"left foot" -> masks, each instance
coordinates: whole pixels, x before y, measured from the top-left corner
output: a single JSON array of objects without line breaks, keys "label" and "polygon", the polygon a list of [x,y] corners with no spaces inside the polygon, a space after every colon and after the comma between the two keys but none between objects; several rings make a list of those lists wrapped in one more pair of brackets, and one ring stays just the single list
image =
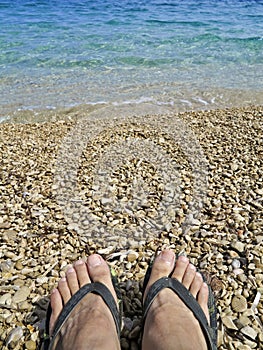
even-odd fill
[{"label": "left foot", "polygon": [[[77,350],[97,349],[101,350],[106,349],[120,349],[118,336],[114,320],[109,309],[99,294],[89,293],[78,303],[63,326],[56,338],[53,349],[79,349]],[[62,278],[58,283],[58,287],[53,290],[51,296],[51,304],[52,312],[50,320],[50,330],[49,334],[52,334],[56,321],[64,306],[77,291],[83,286],[88,283],[95,282],[103,283],[111,292],[117,305],[118,305],[117,297],[111,280],[111,276],[109,268],[105,260],[100,255],[94,254],[88,257],[86,263],[82,260],[77,261],[74,266],[69,268],[66,273],[66,277]]]},{"label": "left foot", "polygon": [[[147,350],[187,350],[206,350],[207,348],[205,337],[197,320],[192,312],[184,303],[172,290],[166,288],[161,290],[154,300],[147,314],[144,329],[142,345],[142,349]],[[197,272],[195,267],[190,263],[188,258],[180,255],[175,264],[175,254],[170,250],[164,250],[156,258],[153,265],[151,275],[144,294],[144,299],[153,283],[162,277],[167,277],[172,273],[172,278],[175,278],[184,285],[198,302],[204,313],[209,323],[209,313],[207,304],[209,292],[207,284],[203,282],[201,274]]]}]

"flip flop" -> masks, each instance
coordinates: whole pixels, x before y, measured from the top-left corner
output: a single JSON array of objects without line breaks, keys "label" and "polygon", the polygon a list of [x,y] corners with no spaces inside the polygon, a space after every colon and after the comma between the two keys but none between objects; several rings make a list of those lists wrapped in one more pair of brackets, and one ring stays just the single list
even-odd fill
[{"label": "flip flop", "polygon": [[97,282],[88,283],[79,289],[64,306],[55,324],[54,329],[52,335],[49,334],[49,329],[50,319],[52,311],[50,302],[47,310],[45,328],[45,333],[43,341],[40,347],[43,350],[51,350],[54,343],[56,337],[66,322],[69,318],[72,312],[76,306],[87,294],[92,293],[100,295],[111,312],[114,320],[118,336],[120,338],[121,327],[122,309],[122,304],[121,293],[117,281],[117,277],[112,269],[111,271],[111,276],[114,288],[118,299],[119,305],[117,306],[115,301],[110,291],[103,283]]},{"label": "flip flop", "polygon": [[[143,307],[143,329],[147,314],[155,298],[162,289],[168,288],[174,291],[178,296],[193,313],[196,319],[198,320],[206,340],[208,348],[208,350],[217,350],[217,310],[215,301],[212,290],[209,284],[208,285],[209,290],[208,307],[210,318],[210,325],[208,324],[207,319],[204,313],[196,299],[193,296],[188,289],[184,287],[184,285],[175,278],[167,277],[162,277],[153,284],[150,288],[147,294]],[[143,286],[143,296],[148,282],[151,274],[153,262],[149,266],[146,273]],[[202,275],[204,281],[206,282],[204,276]]]}]

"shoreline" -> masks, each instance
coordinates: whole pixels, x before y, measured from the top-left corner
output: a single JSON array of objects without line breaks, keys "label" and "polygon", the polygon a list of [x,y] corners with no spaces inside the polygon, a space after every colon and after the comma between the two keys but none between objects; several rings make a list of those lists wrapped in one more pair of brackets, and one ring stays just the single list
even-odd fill
[{"label": "shoreline", "polygon": [[[69,264],[80,257],[93,252],[101,253],[118,274],[125,302],[124,313],[127,323],[122,332],[122,343],[135,346],[137,341],[129,336],[141,321],[140,307],[131,303],[131,295],[135,294],[140,301],[141,282],[147,266],[157,250],[170,247],[178,254],[184,252],[200,270],[205,271],[217,298],[218,310],[218,350],[228,349],[230,344],[239,350],[246,345],[253,349],[259,348],[262,342],[263,304],[263,234],[262,202],[263,192],[262,174],[263,106],[250,106],[239,108],[233,108],[143,116],[143,110],[113,128],[109,121],[117,120],[125,110],[115,108],[107,121],[92,119],[97,126],[105,125],[104,131],[95,135],[80,159],[81,165],[78,171],[79,197],[92,213],[94,222],[85,222],[79,215],[77,201],[70,221],[65,221],[65,213],[57,202],[59,191],[54,185],[55,167],[62,141],[81,118],[89,117],[82,108],[69,110],[64,119],[51,122],[22,124],[0,123],[0,158],[2,166],[1,184],[0,229],[3,249],[0,258],[1,273],[0,320],[1,337],[0,344],[5,349],[4,344],[10,334],[18,333],[17,347],[22,349],[28,342],[36,348],[43,331],[44,312],[50,291],[57,282]],[[162,214],[155,226],[151,226],[164,196],[162,179],[156,175],[155,169],[145,162],[129,161],[116,169],[112,176],[119,197],[124,202],[135,176],[141,175],[153,196],[150,202],[139,207],[136,219],[123,211],[114,210],[108,196],[97,193],[93,183],[89,180],[97,162],[113,144],[132,139],[153,141],[158,150],[165,149],[165,155],[176,162],[181,181],[176,189],[181,190],[179,200],[170,202],[167,213]],[[188,213],[194,194],[192,168],[189,159],[172,138],[161,130],[165,124],[173,124],[177,118],[190,128],[206,159],[207,181],[202,205],[191,218]],[[259,293],[261,297],[256,307],[259,321],[255,319],[252,306]],[[139,236],[122,236],[121,231],[131,227],[131,233],[138,232]],[[234,305],[235,295],[241,295],[243,305]],[[139,227],[155,233],[144,238]],[[150,121],[156,122],[157,128],[150,127]],[[132,318],[135,319],[130,330],[128,324]],[[92,233],[80,231],[90,229],[92,223]],[[139,194],[137,199],[143,201]]]},{"label": "shoreline", "polygon": [[136,93],[131,91],[127,96],[118,95],[115,91],[115,99],[111,100],[88,102],[81,100],[77,104],[70,106],[60,105],[48,106],[40,99],[40,105],[35,107],[16,105],[3,105],[0,115],[0,125],[7,122],[24,123],[52,121],[53,122],[64,119],[66,114],[69,119],[73,117],[81,117],[81,114],[86,114],[105,109],[125,109],[135,116],[138,110],[140,114],[160,114],[175,113],[192,112],[213,110],[235,108],[244,108],[263,105],[263,92],[259,90],[243,90],[223,88],[213,88],[207,89],[183,88],[176,87],[173,92],[158,95],[155,90],[146,94],[143,89]]}]

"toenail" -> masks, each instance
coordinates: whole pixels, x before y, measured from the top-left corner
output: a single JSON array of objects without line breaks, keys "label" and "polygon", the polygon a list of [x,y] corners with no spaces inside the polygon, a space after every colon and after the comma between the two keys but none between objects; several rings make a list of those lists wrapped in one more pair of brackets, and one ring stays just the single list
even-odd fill
[{"label": "toenail", "polygon": [[186,256],[182,255],[177,258],[182,262],[188,262],[188,258]]},{"label": "toenail", "polygon": [[190,264],[189,265],[189,269],[193,270],[194,272],[196,269],[196,267],[194,265]]},{"label": "toenail", "polygon": [[75,265],[83,265],[84,263],[84,261],[83,260],[79,260],[77,261],[76,261]]},{"label": "toenail", "polygon": [[67,281],[65,277],[62,277],[60,281],[61,282],[66,282]]},{"label": "toenail", "polygon": [[74,268],[73,267],[69,267],[71,268],[68,268],[67,273],[71,273],[70,274],[75,272]]},{"label": "toenail", "polygon": [[163,251],[162,251],[160,255],[160,258],[166,262],[166,263],[170,264],[174,262],[175,255],[170,253],[171,252]]},{"label": "toenail", "polygon": [[100,256],[96,254],[92,255],[91,255],[88,260],[88,265],[89,265],[93,267],[97,266],[102,264],[102,261]]}]

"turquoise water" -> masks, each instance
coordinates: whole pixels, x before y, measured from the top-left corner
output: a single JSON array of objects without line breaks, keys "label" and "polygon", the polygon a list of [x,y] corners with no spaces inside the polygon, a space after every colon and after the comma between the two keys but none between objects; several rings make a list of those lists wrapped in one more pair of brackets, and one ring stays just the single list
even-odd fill
[{"label": "turquoise water", "polygon": [[263,1],[222,1],[202,0],[168,1],[164,0],[146,1],[109,0],[83,1],[79,0],[69,1],[35,1],[0,1],[0,119],[9,118],[15,110],[37,110],[61,108],[82,105],[127,105],[150,104],[176,110],[221,107],[253,103],[263,103]]}]

